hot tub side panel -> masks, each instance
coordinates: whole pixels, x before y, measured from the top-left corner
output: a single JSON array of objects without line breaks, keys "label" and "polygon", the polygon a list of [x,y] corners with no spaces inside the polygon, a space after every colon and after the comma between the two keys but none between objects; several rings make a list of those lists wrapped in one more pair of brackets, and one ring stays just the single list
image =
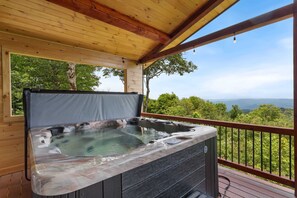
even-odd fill
[{"label": "hot tub side panel", "polygon": [[151,197],[182,197],[188,194],[192,191],[197,191],[205,192],[205,158],[204,149],[205,143],[203,142],[155,161],[122,174],[122,191],[123,189],[122,198]]}]

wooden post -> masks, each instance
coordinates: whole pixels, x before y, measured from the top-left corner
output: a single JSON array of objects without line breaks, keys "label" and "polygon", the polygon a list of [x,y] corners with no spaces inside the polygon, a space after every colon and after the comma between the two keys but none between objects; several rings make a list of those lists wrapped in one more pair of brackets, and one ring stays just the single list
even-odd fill
[{"label": "wooden post", "polygon": [[125,78],[124,76],[125,82],[125,92],[136,92],[140,94],[144,93],[143,92],[143,68],[141,64],[137,64],[134,62],[130,62],[127,64],[127,68],[124,70],[125,74]]},{"label": "wooden post", "polygon": [[293,81],[294,81],[293,85],[294,93],[294,170],[295,192],[295,197],[297,197],[297,179],[296,175],[297,171],[297,129],[297,29],[296,31],[297,25],[297,0],[294,0],[293,13]]}]

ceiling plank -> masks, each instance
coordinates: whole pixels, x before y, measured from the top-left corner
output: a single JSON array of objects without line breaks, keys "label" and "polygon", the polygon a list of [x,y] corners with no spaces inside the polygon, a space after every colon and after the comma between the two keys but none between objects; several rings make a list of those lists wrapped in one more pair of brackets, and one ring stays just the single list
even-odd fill
[{"label": "ceiling plank", "polygon": [[143,23],[132,18],[126,15],[120,13],[112,9],[100,4],[93,0],[46,0],[52,3],[59,5],[74,11],[99,20],[134,33],[141,36],[155,41],[161,43],[165,43],[171,38],[167,34]]},{"label": "ceiling plank", "polygon": [[0,44],[8,50],[14,53],[31,56],[56,60],[63,61],[72,62],[80,64],[84,64],[98,66],[111,67],[119,69],[123,69],[127,67],[127,65],[134,61],[125,58],[125,62],[123,64],[123,57],[99,51],[91,50],[84,48],[76,47],[59,43],[31,37],[15,34],[0,31]]},{"label": "ceiling plank", "polygon": [[192,41],[185,43],[161,52],[153,54],[139,61],[139,63],[144,63],[154,61],[167,56],[179,53],[198,47],[220,40],[233,36],[235,34],[237,35],[258,28],[280,21],[288,18],[292,17],[293,11],[293,4],[288,5],[267,13],[261,15],[226,28],[207,35],[196,39]]},{"label": "ceiling plank", "polygon": [[145,59],[153,54],[154,54],[160,51],[170,44],[173,41],[181,35],[186,31],[193,25],[203,18],[204,17],[211,11],[225,0],[210,0],[204,5],[191,15],[182,23],[174,30],[170,33],[170,38],[166,43],[162,43],[158,45],[143,57],[142,58],[140,61],[142,61],[142,59]]}]

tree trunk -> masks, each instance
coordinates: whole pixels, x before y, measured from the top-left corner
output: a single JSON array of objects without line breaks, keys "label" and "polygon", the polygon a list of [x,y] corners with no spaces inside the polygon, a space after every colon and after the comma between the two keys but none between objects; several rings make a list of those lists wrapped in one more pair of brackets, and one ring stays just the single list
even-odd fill
[{"label": "tree trunk", "polygon": [[144,108],[144,112],[147,112],[149,99],[150,89],[149,85],[150,77],[149,79],[146,75],[146,98]]},{"label": "tree trunk", "polygon": [[76,75],[75,68],[76,64],[74,63],[68,63],[68,66],[67,75],[70,87],[70,90],[77,90],[76,79]]}]

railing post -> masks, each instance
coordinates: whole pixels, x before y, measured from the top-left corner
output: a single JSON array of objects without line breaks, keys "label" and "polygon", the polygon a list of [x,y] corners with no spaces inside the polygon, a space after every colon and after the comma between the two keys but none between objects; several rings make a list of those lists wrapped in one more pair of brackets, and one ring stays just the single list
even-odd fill
[{"label": "railing post", "polygon": [[297,30],[296,32],[297,24],[297,0],[294,0],[293,11],[293,79],[294,99],[294,169],[295,193],[295,197],[297,197],[297,182],[296,178],[297,168],[297,137],[296,139],[297,135]]}]

